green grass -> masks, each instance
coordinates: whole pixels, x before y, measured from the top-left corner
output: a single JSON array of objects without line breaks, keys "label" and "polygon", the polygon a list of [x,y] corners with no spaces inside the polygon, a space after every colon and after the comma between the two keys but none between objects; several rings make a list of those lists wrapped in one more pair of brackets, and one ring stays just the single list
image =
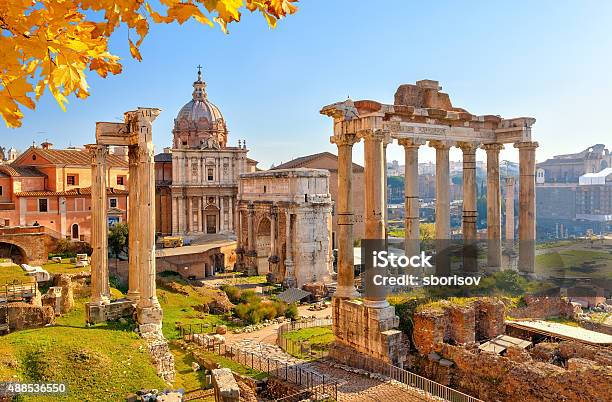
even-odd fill
[{"label": "green grass", "polygon": [[[541,254],[536,256],[536,270],[539,269],[560,275],[571,276],[584,276],[585,274],[594,277],[604,277],[612,278],[612,254],[607,252],[584,250],[564,250],[564,251]],[[602,265],[600,266],[588,266],[591,264]]]},{"label": "green grass", "polygon": [[327,345],[333,342],[335,338],[331,326],[327,326],[321,327],[304,328],[288,332],[283,334],[283,337],[292,341],[299,342],[308,342],[312,345]]},{"label": "green grass", "polygon": [[177,323],[188,324],[197,324],[202,323],[214,325],[224,324],[230,326],[233,324],[224,320],[218,315],[214,315],[198,311],[193,307],[209,302],[213,300],[214,294],[212,290],[207,288],[196,288],[186,285],[179,285],[178,289],[172,289],[163,285],[158,287],[157,293],[160,304],[163,310],[163,326],[162,330],[166,339],[174,339],[178,338],[178,332],[176,328]]},{"label": "green grass", "polygon": [[65,396],[42,397],[26,396],[19,400],[25,401],[115,401],[124,400],[127,394],[143,388],[165,389],[166,385],[156,374],[143,340],[127,326],[123,328],[119,325],[101,325],[89,328],[84,327],[84,316],[80,316],[77,327],[75,317],[60,320],[57,326],[20,331],[3,336],[0,345],[0,381],[43,382],[58,382],[67,384],[68,392]]},{"label": "green grass", "polygon": [[[18,281],[28,282],[33,281],[33,277],[26,275],[26,273],[19,265],[12,265],[10,266],[6,266],[0,267],[0,285],[10,282]],[[89,266],[76,268],[74,267],[74,263],[64,262],[62,263],[50,263],[42,265],[42,268],[48,271],[51,275],[56,274],[73,273],[91,270]]]},{"label": "green grass", "polygon": [[192,355],[192,354],[182,349],[177,345],[171,342],[170,345],[170,349],[175,358],[176,380],[172,387],[176,389],[183,388],[187,392],[199,389],[205,388],[206,382],[205,370],[199,370],[195,372],[192,369],[191,365],[195,360]]}]

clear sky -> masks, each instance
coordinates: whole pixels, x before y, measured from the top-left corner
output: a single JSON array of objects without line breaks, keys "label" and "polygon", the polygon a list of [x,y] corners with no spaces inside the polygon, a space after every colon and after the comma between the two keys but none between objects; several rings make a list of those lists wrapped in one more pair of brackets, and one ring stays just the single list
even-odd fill
[{"label": "clear sky", "polygon": [[[420,1],[303,0],[297,14],[282,21],[275,30],[268,29],[262,16],[246,13],[241,23],[230,26],[230,35],[195,24],[154,26],[141,49],[144,60],[140,63],[129,58],[126,31],[118,31],[111,43],[113,51],[124,58],[124,73],[103,80],[90,73],[91,96],[84,101],[71,98],[65,114],[47,92],[35,111],[27,111],[23,126],[17,130],[0,126],[0,144],[22,149],[47,139],[58,147],[77,146],[93,142],[95,121],[118,121],[124,111],[140,106],[160,107],[163,111],[154,126],[154,141],[158,151],[171,144],[171,127],[176,113],[190,98],[197,65],[203,64],[209,99],[221,109],[230,131],[230,145],[235,145],[238,139],[246,139],[252,158],[260,161],[262,169],[299,156],[326,150],[336,152],[329,142],[331,119],[318,113],[321,106],[345,99],[372,99],[391,104],[397,85],[424,79],[437,79],[454,104],[476,114],[498,114],[504,117],[534,116],[537,120],[532,133],[540,145],[537,156],[538,162],[555,154],[575,152],[599,142],[612,147],[610,122],[612,85],[612,2],[604,1]],[[388,159],[404,161],[401,146],[389,146]],[[433,150],[421,147],[420,158],[424,161],[433,159]],[[503,151],[502,158],[518,160],[517,150]],[[358,147],[353,157],[358,163],[364,159]],[[460,160],[460,150],[451,152],[451,159]],[[479,151],[478,159],[484,158],[484,151]]]}]

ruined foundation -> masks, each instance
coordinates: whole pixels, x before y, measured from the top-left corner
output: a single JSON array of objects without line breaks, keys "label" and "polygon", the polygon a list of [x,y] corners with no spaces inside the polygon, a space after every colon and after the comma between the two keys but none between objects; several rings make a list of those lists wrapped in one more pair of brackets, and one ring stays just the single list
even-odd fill
[{"label": "ruined foundation", "polygon": [[390,306],[379,308],[366,307],[361,301],[345,299],[334,297],[332,301],[333,315],[333,329],[336,341],[330,350],[330,357],[347,365],[351,365],[350,360],[354,358],[359,358],[360,354],[381,362],[392,364],[401,367],[406,359],[409,347],[409,342],[405,335],[398,328],[400,318],[396,316],[394,307]]}]

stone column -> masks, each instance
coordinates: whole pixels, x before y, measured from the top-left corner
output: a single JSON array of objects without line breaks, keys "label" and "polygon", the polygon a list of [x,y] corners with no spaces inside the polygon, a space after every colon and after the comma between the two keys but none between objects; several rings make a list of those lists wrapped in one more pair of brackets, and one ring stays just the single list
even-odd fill
[{"label": "stone column", "polygon": [[189,157],[187,159],[187,169],[186,167],[187,173],[186,171],[187,178],[186,182],[190,184],[193,180],[192,167],[192,159],[193,158]]},{"label": "stone column", "polygon": [[387,146],[393,143],[393,139],[391,137],[389,132],[384,133],[383,146],[383,175],[384,173],[383,190],[384,198],[382,211],[383,215],[384,233],[385,241],[385,245],[387,245],[388,235],[388,182],[387,159]]},{"label": "stone column", "polygon": [[486,144],[482,146],[487,155],[487,216],[488,266],[495,271],[501,268],[502,253],[501,246],[501,200],[500,183],[499,160],[499,152],[504,148],[502,144],[493,143],[495,144]]},{"label": "stone column", "polygon": [[234,200],[233,196],[230,196],[229,199],[229,225],[230,225],[229,230],[231,231],[235,231],[234,212]]},{"label": "stone column", "polygon": [[288,288],[295,287],[297,281],[295,275],[294,269],[293,254],[293,240],[292,235],[291,214],[289,210],[286,210],[285,215],[286,223],[285,227],[286,233],[286,251],[285,266],[286,270],[285,277],[283,281],[283,285]]},{"label": "stone column", "polygon": [[225,230],[225,197],[221,196],[219,197],[220,211],[220,212],[219,232],[221,232]]},{"label": "stone column", "polygon": [[514,199],[514,192],[515,178],[510,176],[505,178],[506,193],[505,195],[506,225],[505,230],[506,236],[506,240],[510,242],[514,240],[515,224]]},{"label": "stone column", "polygon": [[192,234],[193,230],[193,197],[189,196],[191,197],[188,197],[187,216],[187,232]]},{"label": "stone column", "polygon": [[138,303],[138,320],[140,324],[154,324],[159,327],[154,330],[161,330],[162,311],[157,299],[156,288],[155,229],[154,220],[147,218],[153,216],[155,209],[155,188],[154,165],[154,146],[150,141],[139,146],[139,175],[139,216],[144,218],[139,220],[139,262],[141,275],[140,290],[140,299]]},{"label": "stone column", "polygon": [[405,174],[404,178],[405,190],[405,205],[404,209],[405,217],[405,230],[404,243],[406,256],[416,255],[420,252],[419,233],[419,197],[418,174],[418,150],[420,145],[423,145],[423,141],[411,139],[401,139],[397,143],[404,147],[405,155]]},{"label": "stone column", "polygon": [[140,232],[139,201],[139,158],[137,145],[131,145],[128,147],[129,167],[129,180],[128,184],[129,198],[128,241],[129,257],[128,298],[133,301],[138,301],[140,297],[140,266],[138,258]]},{"label": "stone column", "polygon": [[337,198],[338,254],[338,260],[337,289],[333,296],[343,298],[352,298],[360,296],[354,287],[354,263],[353,240],[353,219],[352,196],[352,146],[360,140],[355,133],[343,133],[332,136],[330,141],[338,146],[338,194]]},{"label": "stone column", "polygon": [[447,251],[450,241],[450,200],[449,155],[450,143],[445,141],[430,141],[429,145],[436,149],[436,193],[435,216],[435,227],[436,249],[435,266],[436,274],[441,275],[448,275],[450,272],[450,260]]},{"label": "stone column", "polygon": [[274,205],[270,214],[270,224],[271,222],[270,231],[270,257],[276,256],[277,254],[276,234],[277,222],[277,209]]},{"label": "stone column", "polygon": [[518,142],[514,146],[519,149],[519,170],[520,174],[519,189],[519,256],[518,267],[520,271],[527,272],[535,272],[535,243],[536,235],[535,172],[535,151],[538,146],[538,142]]},{"label": "stone column", "polygon": [[172,227],[172,236],[177,235],[178,231],[178,203],[178,199],[176,196],[172,195],[172,223],[171,221]]},{"label": "stone column", "polygon": [[247,208],[247,246],[248,252],[255,252],[254,231],[255,231],[254,224],[254,217],[255,213],[253,204],[249,204]]},{"label": "stone column", "polygon": [[383,206],[385,201],[385,190],[384,185],[385,177],[384,170],[383,142],[384,136],[381,131],[366,130],[360,134],[360,138],[364,138],[365,182],[365,235],[366,239],[374,239],[379,240],[384,238],[385,229],[384,224]]},{"label": "stone column", "polygon": [[462,220],[462,226],[464,246],[463,259],[463,269],[467,271],[477,271],[477,251],[476,247],[477,233],[477,228],[476,224],[477,216],[476,193],[476,152],[478,145],[474,143],[462,142],[458,144],[463,154],[463,197]]},{"label": "stone column", "polygon": [[436,149],[436,196],[435,219],[436,239],[450,239],[450,194],[449,161],[449,154],[450,144],[443,141],[430,141],[430,145]]},{"label": "stone column", "polygon": [[[384,247],[385,241],[385,224],[383,211],[386,198],[385,176],[386,168],[384,165],[384,149],[383,145],[384,135],[380,130],[366,130],[359,133],[360,137],[364,138],[365,182],[365,239],[378,240],[380,245]],[[364,300],[364,306],[375,308],[380,308],[388,306],[385,292],[381,290],[380,292],[368,292]],[[371,275],[377,273],[371,270],[366,275],[368,284],[372,283]]]},{"label": "stone column", "polygon": [[91,245],[93,249],[91,260],[91,303],[100,305],[107,304],[110,302],[110,295],[108,265],[107,209],[106,173],[108,150],[106,145],[86,145],[92,157],[91,188]]},{"label": "stone column", "polygon": [[203,230],[203,216],[202,212],[203,206],[203,201],[202,197],[197,197],[198,203],[198,207],[197,205],[198,211],[197,210],[198,222],[198,226],[196,231],[198,232],[202,232]]}]

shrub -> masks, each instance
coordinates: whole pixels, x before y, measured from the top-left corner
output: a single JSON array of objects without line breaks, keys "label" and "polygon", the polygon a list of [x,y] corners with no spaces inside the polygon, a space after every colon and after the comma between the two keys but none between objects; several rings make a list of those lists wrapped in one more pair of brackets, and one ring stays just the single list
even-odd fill
[{"label": "shrub", "polygon": [[240,289],[234,286],[227,285],[223,285],[222,287],[221,285],[221,290],[225,292],[231,302],[235,304],[240,302],[240,299],[241,293]]},{"label": "shrub", "polygon": [[240,292],[239,301],[241,303],[250,303],[255,302],[259,300],[259,295],[258,297],[254,290],[249,289],[244,291]]},{"label": "shrub", "polygon": [[294,320],[298,318],[299,314],[297,306],[294,302],[287,307],[287,308],[284,314],[286,318],[288,318]]}]

